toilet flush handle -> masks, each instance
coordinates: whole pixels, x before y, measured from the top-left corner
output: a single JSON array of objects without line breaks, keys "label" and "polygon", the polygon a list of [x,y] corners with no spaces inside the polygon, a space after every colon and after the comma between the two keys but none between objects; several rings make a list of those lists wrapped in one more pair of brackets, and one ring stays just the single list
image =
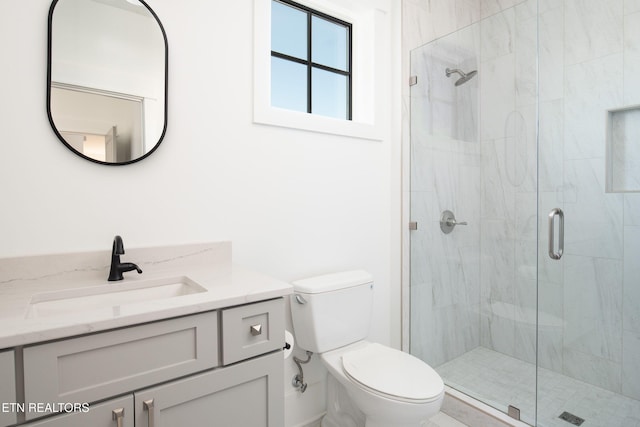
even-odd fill
[{"label": "toilet flush handle", "polygon": [[307,302],[301,295],[297,294],[294,295],[297,302],[297,303],[302,304],[306,304]]}]

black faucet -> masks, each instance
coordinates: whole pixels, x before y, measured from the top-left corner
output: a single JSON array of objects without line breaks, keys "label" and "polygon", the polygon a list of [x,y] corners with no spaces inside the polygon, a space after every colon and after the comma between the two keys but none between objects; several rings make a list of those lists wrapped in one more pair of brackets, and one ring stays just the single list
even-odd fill
[{"label": "black faucet", "polygon": [[120,262],[120,255],[125,253],[122,239],[118,234],[114,238],[112,250],[111,261],[111,266],[108,281],[116,281],[123,280],[123,272],[135,270],[141,275],[142,271],[136,264],[127,262],[123,263]]}]

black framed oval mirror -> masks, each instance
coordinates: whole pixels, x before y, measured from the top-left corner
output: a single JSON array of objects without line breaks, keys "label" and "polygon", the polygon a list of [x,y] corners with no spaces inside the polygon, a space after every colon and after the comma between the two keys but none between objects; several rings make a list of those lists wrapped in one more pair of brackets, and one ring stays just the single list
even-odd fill
[{"label": "black framed oval mirror", "polygon": [[142,160],[155,151],[163,140],[167,126],[168,48],[166,33],[155,12],[142,0],[53,0],[49,11],[47,85],[47,111],[50,123],[57,137],[74,153],[93,162],[108,165],[126,165]]}]

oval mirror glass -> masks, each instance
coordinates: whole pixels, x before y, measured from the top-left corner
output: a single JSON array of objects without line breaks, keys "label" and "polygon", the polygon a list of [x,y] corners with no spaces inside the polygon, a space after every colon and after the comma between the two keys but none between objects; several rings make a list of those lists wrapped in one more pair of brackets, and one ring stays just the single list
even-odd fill
[{"label": "oval mirror glass", "polygon": [[145,2],[140,0],[53,0],[49,13],[47,111],[54,132],[67,147],[83,158],[100,164],[119,165],[134,163],[150,155],[159,145],[165,135],[167,119],[167,62],[168,49],[165,31],[157,16]]}]

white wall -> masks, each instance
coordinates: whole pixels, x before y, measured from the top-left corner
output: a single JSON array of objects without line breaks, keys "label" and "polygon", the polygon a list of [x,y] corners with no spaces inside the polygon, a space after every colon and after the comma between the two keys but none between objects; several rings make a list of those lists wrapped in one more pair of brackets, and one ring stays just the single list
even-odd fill
[{"label": "white wall", "polygon": [[[0,215],[0,257],[91,250],[109,250],[114,234],[123,235],[125,248],[224,240],[233,241],[234,262],[288,281],[316,274],[354,268],[368,269],[377,281],[372,339],[385,343],[400,342],[391,320],[399,332],[398,304],[400,288],[399,265],[399,151],[399,93],[397,64],[388,63],[390,79],[377,89],[385,101],[385,134],[381,142],[252,124],[253,1],[228,2],[204,0],[149,0],[165,27],[169,42],[169,108],[167,136],[157,151],[143,162],[123,167],[99,166],[75,156],[56,138],[46,118],[46,56],[48,0],[0,1],[0,49],[4,65],[0,74],[0,113],[3,135],[0,145],[0,176],[2,200]],[[392,29],[392,59],[399,53],[399,11],[388,14]]]}]

